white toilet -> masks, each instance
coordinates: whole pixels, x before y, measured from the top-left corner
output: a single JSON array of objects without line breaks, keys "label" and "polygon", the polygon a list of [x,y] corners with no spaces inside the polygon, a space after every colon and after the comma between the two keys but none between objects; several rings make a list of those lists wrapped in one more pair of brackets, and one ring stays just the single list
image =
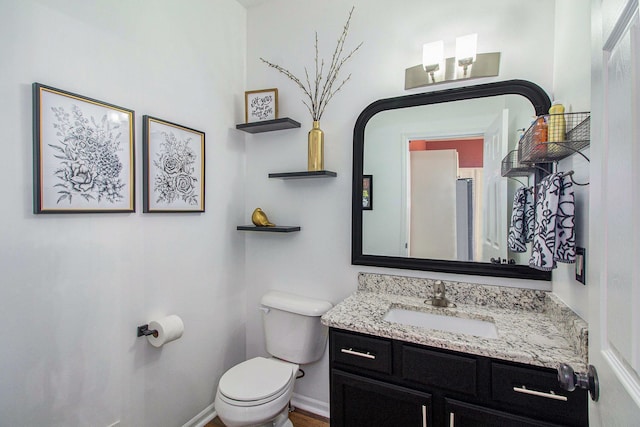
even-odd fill
[{"label": "white toilet", "polygon": [[273,358],[256,357],[241,363],[228,370],[220,379],[215,400],[215,411],[227,427],[294,427],[288,418],[288,409],[299,365],[319,360],[324,353],[327,337],[327,328],[321,325],[320,317],[332,307],[332,303],[277,291],[269,291],[261,300],[266,346],[267,351]]}]

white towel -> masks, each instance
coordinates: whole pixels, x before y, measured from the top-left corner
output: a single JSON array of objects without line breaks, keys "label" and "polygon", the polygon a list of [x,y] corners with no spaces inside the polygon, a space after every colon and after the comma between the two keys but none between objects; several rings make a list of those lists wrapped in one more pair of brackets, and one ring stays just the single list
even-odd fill
[{"label": "white towel", "polygon": [[550,175],[541,182],[537,194],[535,227],[532,248],[532,252],[529,265],[534,268],[545,271],[550,271],[557,266],[556,262],[571,263],[575,262],[575,234],[574,217],[575,205],[573,183],[569,176],[564,176],[561,172]]}]

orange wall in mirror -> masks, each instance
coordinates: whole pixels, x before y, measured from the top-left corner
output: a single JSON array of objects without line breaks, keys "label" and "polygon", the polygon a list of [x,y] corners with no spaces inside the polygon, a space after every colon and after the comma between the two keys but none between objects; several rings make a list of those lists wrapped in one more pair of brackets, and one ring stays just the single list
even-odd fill
[{"label": "orange wall in mirror", "polygon": [[409,151],[433,150],[454,149],[458,151],[459,165],[460,168],[479,168],[483,167],[483,138],[470,138],[468,139],[425,140],[413,140],[409,142]]}]

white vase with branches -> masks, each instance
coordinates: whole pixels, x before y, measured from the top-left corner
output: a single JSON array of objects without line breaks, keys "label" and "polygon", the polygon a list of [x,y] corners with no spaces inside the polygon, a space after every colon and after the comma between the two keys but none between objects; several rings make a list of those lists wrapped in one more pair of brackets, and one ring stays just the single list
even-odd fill
[{"label": "white vase with branches", "polygon": [[324,170],[324,135],[319,126],[319,122],[329,102],[334,96],[351,78],[351,73],[338,84],[340,71],[344,65],[362,45],[362,42],[346,54],[344,48],[354,7],[352,7],[337,43],[327,70],[325,70],[325,60],[319,58],[318,39],[317,31],[315,35],[315,78],[311,79],[307,67],[304,68],[305,74],[304,82],[290,71],[261,57],[262,62],[275,69],[289,78],[304,92],[305,96],[302,101],[307,108],[313,120],[313,127],[308,136],[308,171],[315,171]]}]

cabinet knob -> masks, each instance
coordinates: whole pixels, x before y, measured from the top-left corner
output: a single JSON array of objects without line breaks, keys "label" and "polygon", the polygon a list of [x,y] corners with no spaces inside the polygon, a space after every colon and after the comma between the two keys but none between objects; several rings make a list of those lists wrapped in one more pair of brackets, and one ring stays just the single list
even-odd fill
[{"label": "cabinet knob", "polygon": [[593,401],[598,401],[599,397],[599,383],[596,369],[593,365],[589,365],[586,373],[575,373],[572,367],[565,363],[558,365],[558,381],[562,389],[572,392],[577,388],[585,389],[589,391],[590,396]]}]

